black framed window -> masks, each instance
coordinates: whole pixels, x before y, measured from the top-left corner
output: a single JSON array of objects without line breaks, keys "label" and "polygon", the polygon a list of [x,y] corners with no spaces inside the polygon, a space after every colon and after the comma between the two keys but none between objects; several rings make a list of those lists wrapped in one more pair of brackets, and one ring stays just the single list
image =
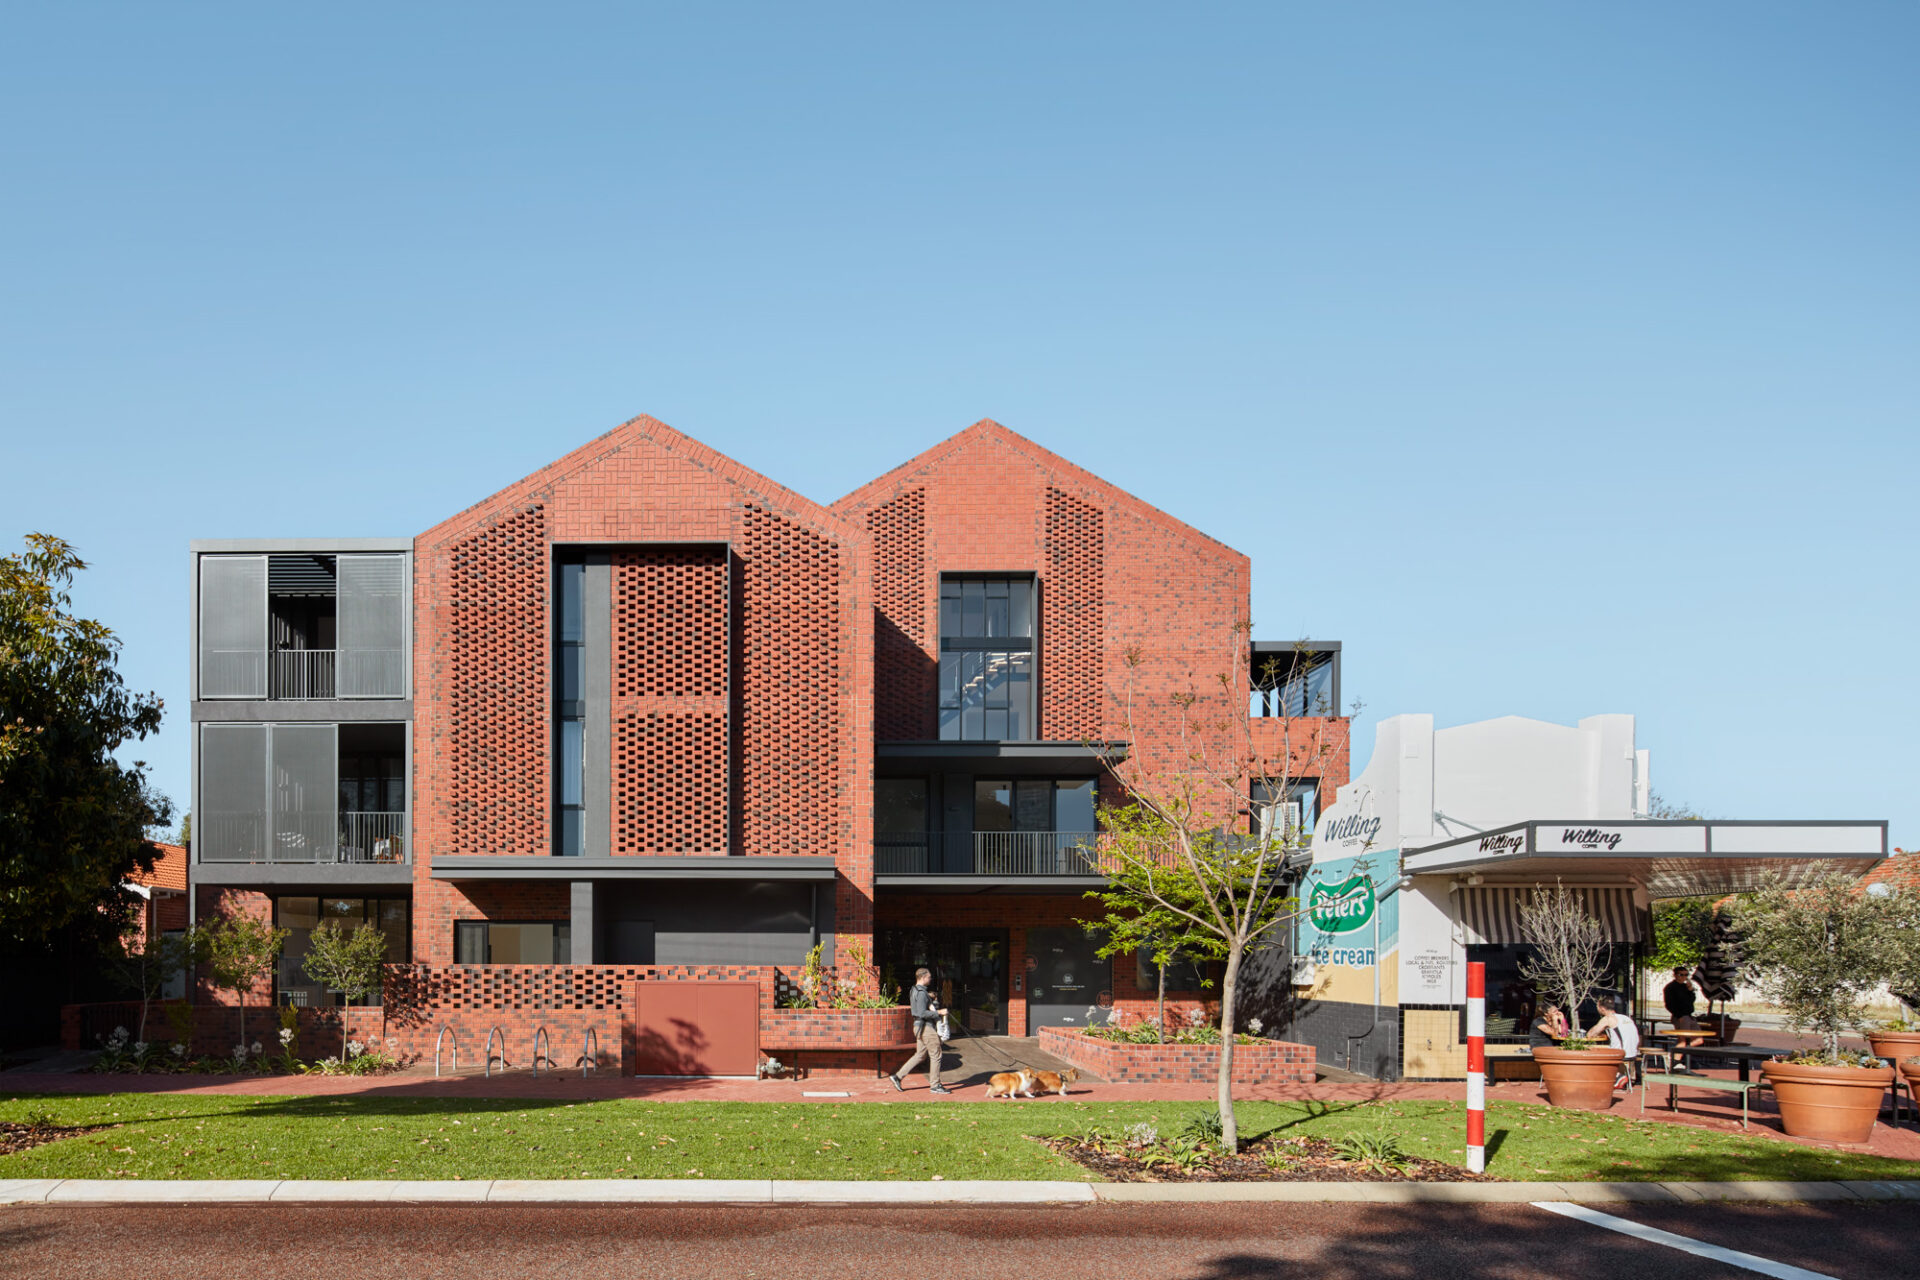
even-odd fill
[{"label": "black framed window", "polygon": [[585,563],[580,558],[562,559],[556,566],[555,593],[555,679],[554,700],[556,720],[555,853],[560,856],[581,856],[584,852],[584,759],[585,708],[583,682],[585,637]]},{"label": "black framed window", "polygon": [[939,692],[939,735],[942,740],[987,741],[1025,741],[1035,737],[1035,581],[1030,577],[950,577],[942,580],[940,611],[941,650]]},{"label": "black framed window", "polygon": [[1273,839],[1286,839],[1290,843],[1303,842],[1309,838],[1318,819],[1319,780],[1311,779],[1284,782],[1280,780],[1256,779],[1253,784],[1249,823],[1249,834],[1259,834],[1260,808],[1278,801],[1280,806],[1274,816]]},{"label": "black framed window", "polygon": [[[304,964],[313,930],[329,920],[350,932],[370,923],[386,937],[386,963],[406,963],[410,960],[411,902],[407,897],[361,897],[282,895],[273,899],[274,924],[289,931],[277,963],[277,1002],[310,1007],[353,1003],[306,976]],[[376,1005],[382,1001],[376,992],[360,1003]]]},{"label": "black framed window", "polygon": [[455,964],[566,964],[571,962],[571,928],[568,922],[457,921],[455,925]]}]

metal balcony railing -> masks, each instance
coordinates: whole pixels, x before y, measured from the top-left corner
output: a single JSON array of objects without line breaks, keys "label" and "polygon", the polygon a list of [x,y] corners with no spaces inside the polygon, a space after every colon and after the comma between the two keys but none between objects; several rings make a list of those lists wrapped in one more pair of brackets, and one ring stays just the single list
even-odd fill
[{"label": "metal balcony railing", "polygon": [[210,811],[196,822],[196,860],[208,863],[311,864],[368,863],[405,864],[410,862],[405,842],[407,815],[403,812],[341,812],[335,815],[287,813],[268,815],[259,812],[229,813]]},{"label": "metal balcony railing", "polygon": [[340,860],[354,862],[407,863],[405,840],[407,815],[403,812],[340,812]]},{"label": "metal balcony railing", "polygon": [[280,650],[271,653],[269,698],[280,700],[303,700],[332,699],[336,697],[336,650]]},{"label": "metal balcony railing", "polygon": [[1099,875],[1096,832],[1014,832],[977,832],[973,834],[971,856],[961,867],[949,866],[944,855],[946,842],[941,832],[915,837],[880,837],[875,840],[875,873],[880,874],[966,874],[1000,876]]}]

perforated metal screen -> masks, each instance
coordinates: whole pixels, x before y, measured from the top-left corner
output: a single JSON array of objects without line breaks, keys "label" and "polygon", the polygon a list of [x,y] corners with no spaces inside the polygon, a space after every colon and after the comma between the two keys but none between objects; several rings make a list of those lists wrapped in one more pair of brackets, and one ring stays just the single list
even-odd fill
[{"label": "perforated metal screen", "polygon": [[199,624],[200,698],[265,698],[267,691],[267,592],[268,558],[263,555],[231,556],[203,556],[200,561]]},{"label": "perforated metal screen", "polygon": [[194,815],[195,856],[202,862],[264,862],[268,851],[268,727],[260,724],[204,724],[200,731],[200,811]]},{"label": "perforated metal screen", "polygon": [[273,862],[333,862],[338,860],[338,834],[337,727],[330,724],[278,724],[271,726],[271,761],[273,781]]},{"label": "perforated metal screen", "polygon": [[405,695],[405,633],[406,601],[404,556],[396,554],[340,555],[337,559],[337,603],[338,695],[344,698],[399,697]]}]

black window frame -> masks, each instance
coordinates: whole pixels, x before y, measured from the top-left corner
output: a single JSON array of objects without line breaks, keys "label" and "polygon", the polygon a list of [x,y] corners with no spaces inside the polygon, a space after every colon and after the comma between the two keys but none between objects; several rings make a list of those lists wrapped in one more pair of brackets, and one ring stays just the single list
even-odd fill
[{"label": "black window frame", "polygon": [[[947,573],[940,575],[937,619],[940,659],[935,691],[936,735],[942,741],[997,742],[1027,742],[1040,740],[1039,712],[1041,603],[1039,578],[1033,573],[996,572],[992,573]],[[998,657],[1010,664],[1006,687],[1024,683],[1024,695],[1017,702],[1010,695],[1005,706],[982,704],[970,709],[963,687],[964,674],[950,675],[950,670],[963,672],[968,655],[979,655],[982,666]],[[1007,634],[968,634],[964,596],[970,583],[984,585],[982,619],[990,617],[993,586],[1007,588]],[[1025,634],[1011,634],[1018,616],[1015,605],[1016,591],[1025,601]],[[958,629],[950,630],[949,598],[960,598]],[[968,711],[977,710],[982,720],[978,734],[967,733]],[[995,714],[1005,715],[999,735],[990,732]],[[1023,676],[1014,669],[1024,664]]]},{"label": "black window frame", "polygon": [[[585,776],[584,763],[586,712],[584,697],[586,560],[585,552],[568,552],[555,556],[552,581],[553,619],[552,645],[553,765],[553,854],[564,858],[584,855]],[[569,804],[567,784],[568,733],[572,732],[579,765],[573,781],[575,800]],[[570,636],[570,620],[578,623]],[[576,687],[567,687],[570,674]]]},{"label": "black window frame", "polygon": [[468,919],[454,921],[454,964],[492,964],[490,939],[486,945],[489,959],[477,962],[460,960],[462,929],[489,929],[496,926],[507,927],[548,927],[554,930],[554,951],[559,953],[564,938],[567,959],[555,958],[546,962],[531,962],[535,964],[544,963],[555,966],[572,964],[572,950],[571,919]]}]

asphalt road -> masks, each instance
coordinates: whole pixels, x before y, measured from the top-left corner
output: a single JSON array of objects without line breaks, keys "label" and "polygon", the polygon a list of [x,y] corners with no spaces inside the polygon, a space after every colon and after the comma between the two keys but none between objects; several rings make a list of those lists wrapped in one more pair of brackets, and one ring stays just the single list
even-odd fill
[{"label": "asphalt road", "polygon": [[[1105,1204],[1074,1207],[916,1207],[384,1206],[16,1206],[0,1208],[0,1276],[12,1278],[349,1277],[353,1280],[636,1276],[645,1279],[940,1277],[944,1280],[1224,1280],[1228,1277],[1397,1278],[1631,1277],[1635,1280],[1715,1280],[1756,1274],[1523,1205]],[[1600,1206],[1612,1215],[1847,1280],[1920,1274],[1920,1204]]]}]

